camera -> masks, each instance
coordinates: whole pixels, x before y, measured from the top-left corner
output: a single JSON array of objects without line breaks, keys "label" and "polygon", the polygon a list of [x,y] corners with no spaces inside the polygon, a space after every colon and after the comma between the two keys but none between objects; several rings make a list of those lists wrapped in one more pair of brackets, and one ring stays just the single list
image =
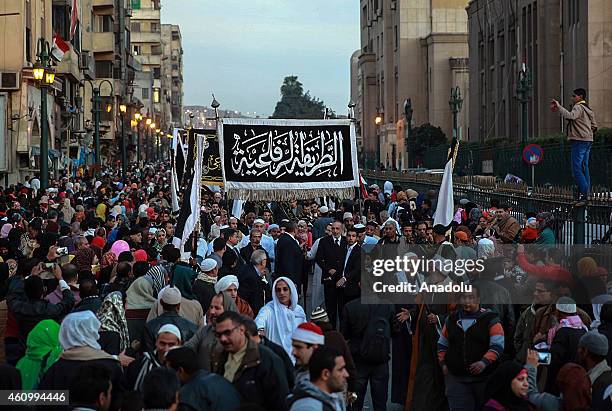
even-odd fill
[{"label": "camera", "polygon": [[549,365],[551,362],[551,353],[549,352],[538,352],[538,364],[540,364]]},{"label": "camera", "polygon": [[68,254],[68,248],[66,247],[60,247],[56,249],[56,254],[59,256],[64,256]]}]

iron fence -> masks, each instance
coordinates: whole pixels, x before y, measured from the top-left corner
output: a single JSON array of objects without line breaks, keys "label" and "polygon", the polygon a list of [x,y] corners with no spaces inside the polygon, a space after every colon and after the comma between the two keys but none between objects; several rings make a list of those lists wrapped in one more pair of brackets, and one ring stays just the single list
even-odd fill
[{"label": "iron fence", "polygon": [[[531,168],[522,161],[522,145],[504,145],[492,147],[482,147],[474,148],[469,145],[460,145],[455,167],[459,175],[469,175],[490,174],[502,178],[509,173],[517,176],[527,182],[531,182]],[[541,144],[544,152],[543,159],[535,168],[534,176],[536,185],[550,184],[555,185],[567,185],[573,183],[571,168],[571,146],[569,142],[550,144]],[[612,185],[612,147],[610,143],[596,141],[592,146],[590,158],[590,170],[592,185],[604,187],[610,189]],[[446,162],[448,151],[448,146],[429,148],[422,157],[422,166],[426,168],[442,168]]]},{"label": "iron fence", "polygon": [[[540,212],[547,211],[553,214],[557,223],[557,240],[559,244],[576,245],[593,245],[603,239],[612,227],[612,193],[608,192],[599,194],[591,199],[586,207],[573,207],[571,190],[563,187],[537,187],[533,190],[529,189],[524,185],[506,184],[497,182],[494,177],[480,177],[458,177],[454,179],[454,191],[456,199],[465,198],[487,209],[494,199],[501,203],[508,204],[512,209],[511,213],[520,223],[524,225],[525,215],[530,212]],[[369,184],[377,183],[382,188],[385,181],[389,181],[406,189],[410,188],[422,193],[431,190],[438,190],[441,182],[441,175],[372,171],[362,171],[363,176]]]}]

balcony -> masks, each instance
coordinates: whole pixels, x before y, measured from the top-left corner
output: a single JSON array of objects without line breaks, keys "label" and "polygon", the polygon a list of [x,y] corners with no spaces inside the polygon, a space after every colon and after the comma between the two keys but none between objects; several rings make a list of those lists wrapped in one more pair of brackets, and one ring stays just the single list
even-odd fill
[{"label": "balcony", "polygon": [[154,43],[161,44],[161,32],[131,32],[131,44],[144,43]]},{"label": "balcony", "polygon": [[79,56],[73,49],[71,44],[69,49],[64,55],[62,61],[58,65],[56,71],[57,75],[65,75],[71,77],[76,81],[80,81],[82,77],[81,72],[79,68]]},{"label": "balcony", "polygon": [[115,7],[115,0],[93,0],[93,2],[92,6],[95,8],[111,8]]},{"label": "balcony", "polygon": [[93,33],[93,46],[94,44],[93,51],[96,53],[107,53],[111,52],[114,53],[115,49],[115,37],[113,32],[103,32],[99,33]]},{"label": "balcony", "polygon": [[140,55],[135,57],[142,65],[149,65],[160,66],[161,64],[161,55]]},{"label": "balcony", "polygon": [[156,9],[133,9],[132,14],[132,19],[135,20],[160,20],[161,16],[160,11],[159,9],[155,10]]}]

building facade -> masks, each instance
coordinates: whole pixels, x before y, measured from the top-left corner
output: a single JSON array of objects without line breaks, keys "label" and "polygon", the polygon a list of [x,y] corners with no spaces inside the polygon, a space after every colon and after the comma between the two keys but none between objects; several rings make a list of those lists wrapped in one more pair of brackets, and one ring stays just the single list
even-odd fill
[{"label": "building facade", "polygon": [[[121,159],[121,139],[126,138],[126,147],[131,148],[131,136],[129,124],[129,113],[121,113],[119,107],[124,104],[133,107],[133,83],[135,76],[135,72],[139,67],[133,56],[131,48],[131,0],[88,0],[92,7],[86,8],[82,7],[84,33],[87,33],[87,45],[95,65],[95,79],[94,84],[99,87],[102,98],[102,105],[100,131],[101,165],[109,164],[118,165]],[[85,85],[85,111],[88,115],[92,111],[87,109],[92,100],[92,87]],[[88,141],[93,139],[91,127],[87,129]],[[83,4],[89,3],[85,0]]]},{"label": "building facade", "polygon": [[171,24],[162,24],[162,45],[163,49],[162,66],[162,94],[163,114],[166,124],[173,127],[182,127],[183,95],[183,62],[182,58],[183,54],[180,26]]},{"label": "building facade", "polygon": [[[452,114],[448,103],[451,89],[457,85],[467,97],[468,79],[467,60],[468,54],[466,0],[360,0],[361,47],[358,59],[356,103],[355,116],[363,141],[362,159],[368,167],[383,166],[387,168],[406,169],[408,164],[407,149],[405,142],[405,126],[404,103],[409,98],[413,106],[412,128],[427,123],[441,127],[449,139],[452,134]],[[459,126],[465,130],[467,123],[467,101],[459,119]]]},{"label": "building facade", "polygon": [[[92,99],[94,88],[100,88],[101,99],[100,126],[100,161],[103,166],[118,165],[121,160],[122,137],[124,138],[129,160],[134,160],[138,145],[134,116],[136,112],[158,118],[156,126],[165,130],[173,124],[172,109],[180,120],[182,110],[171,107],[169,119],[162,122],[159,95],[168,95],[182,105],[182,54],[179,26],[172,26],[170,60],[176,55],[181,69],[175,70],[170,66],[170,83],[165,94],[161,87],[161,24],[159,20],[160,1],[140,0],[81,0],[77,2],[78,11],[73,13],[73,0],[2,0],[0,4],[0,77],[0,180],[3,185],[15,183],[38,174],[40,165],[41,113],[41,85],[34,79],[33,68],[40,50],[39,39],[53,51],[54,37],[67,44],[65,53],[51,60],[56,73],[54,84],[46,89],[49,132],[49,170],[51,177],[92,171],[95,160],[94,120]],[[134,25],[138,33],[135,44],[131,33]],[[132,24],[132,13],[137,14],[139,24]],[[172,88],[176,78],[181,80],[180,88]],[[145,120],[141,120],[140,134],[144,135]],[[179,32],[179,46],[176,45],[175,32]],[[134,60],[133,52],[144,55]],[[125,104],[126,112],[119,110]]]},{"label": "building facade", "polygon": [[497,137],[509,137],[520,141],[522,128],[521,107],[517,90],[519,71],[525,66],[530,76],[532,86],[527,105],[527,131],[529,137],[540,137],[564,132],[564,125],[558,115],[550,112],[550,100],[555,98],[567,107],[573,88],[586,88],[588,95],[588,103],[595,111],[600,127],[612,127],[612,71],[608,70],[612,57],[612,3],[603,1],[559,0],[512,0],[508,1],[472,0],[467,8],[469,27],[469,49],[470,97],[471,103],[469,140],[482,141]]},{"label": "building facade", "polygon": [[[163,55],[161,28],[161,0],[141,0],[133,3],[133,8],[131,21],[132,49],[136,59],[141,64],[143,73],[150,73],[150,76],[144,75],[139,76],[139,81],[135,83],[135,94],[144,101],[150,104],[142,114],[151,117],[156,124],[161,125],[163,120],[162,103],[162,53]],[[152,76],[152,84],[147,82]]]}]

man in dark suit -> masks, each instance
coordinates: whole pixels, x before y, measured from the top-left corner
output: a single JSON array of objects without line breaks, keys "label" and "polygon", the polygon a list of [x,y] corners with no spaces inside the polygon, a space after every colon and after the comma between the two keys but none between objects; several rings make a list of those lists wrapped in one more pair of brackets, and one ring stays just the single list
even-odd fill
[{"label": "man in dark suit", "polygon": [[254,250],[250,258],[250,263],[243,265],[237,275],[240,285],[238,291],[238,295],[248,303],[256,316],[263,305],[272,298],[269,284],[266,277],[268,273],[266,266],[268,262],[268,257],[264,250]]},{"label": "man in dark suit", "polygon": [[240,254],[238,246],[239,242],[238,231],[231,228],[226,228],[224,231],[224,237],[226,241],[226,249],[225,253],[232,253],[236,255],[237,259],[237,263],[236,270],[240,269],[245,262],[244,261]]},{"label": "man in dark suit", "polygon": [[363,227],[363,231],[365,229],[364,225],[356,225],[355,228],[351,228],[347,229],[346,237],[347,243],[347,250],[342,273],[342,277],[339,281],[342,287],[342,300],[339,304],[339,313],[342,314],[342,310],[345,304],[355,299],[360,297],[360,290],[359,283],[361,279],[361,247],[357,240],[358,231]]},{"label": "man in dark suit", "polygon": [[342,277],[347,247],[346,238],[341,235],[342,229],[342,223],[338,221],[334,221],[331,226],[331,235],[320,239],[316,257],[316,261],[322,269],[322,283],[324,287],[325,304],[328,315],[333,328],[336,328],[337,318],[337,312],[339,305],[338,294],[342,292],[338,287],[338,282]]},{"label": "man in dark suit", "polygon": [[282,276],[290,278],[294,283],[299,293],[300,287],[302,280],[302,275],[304,263],[304,253],[295,236],[297,228],[295,222],[285,222],[285,232],[281,234],[277,242],[275,253],[276,258],[275,265],[275,278]]}]

